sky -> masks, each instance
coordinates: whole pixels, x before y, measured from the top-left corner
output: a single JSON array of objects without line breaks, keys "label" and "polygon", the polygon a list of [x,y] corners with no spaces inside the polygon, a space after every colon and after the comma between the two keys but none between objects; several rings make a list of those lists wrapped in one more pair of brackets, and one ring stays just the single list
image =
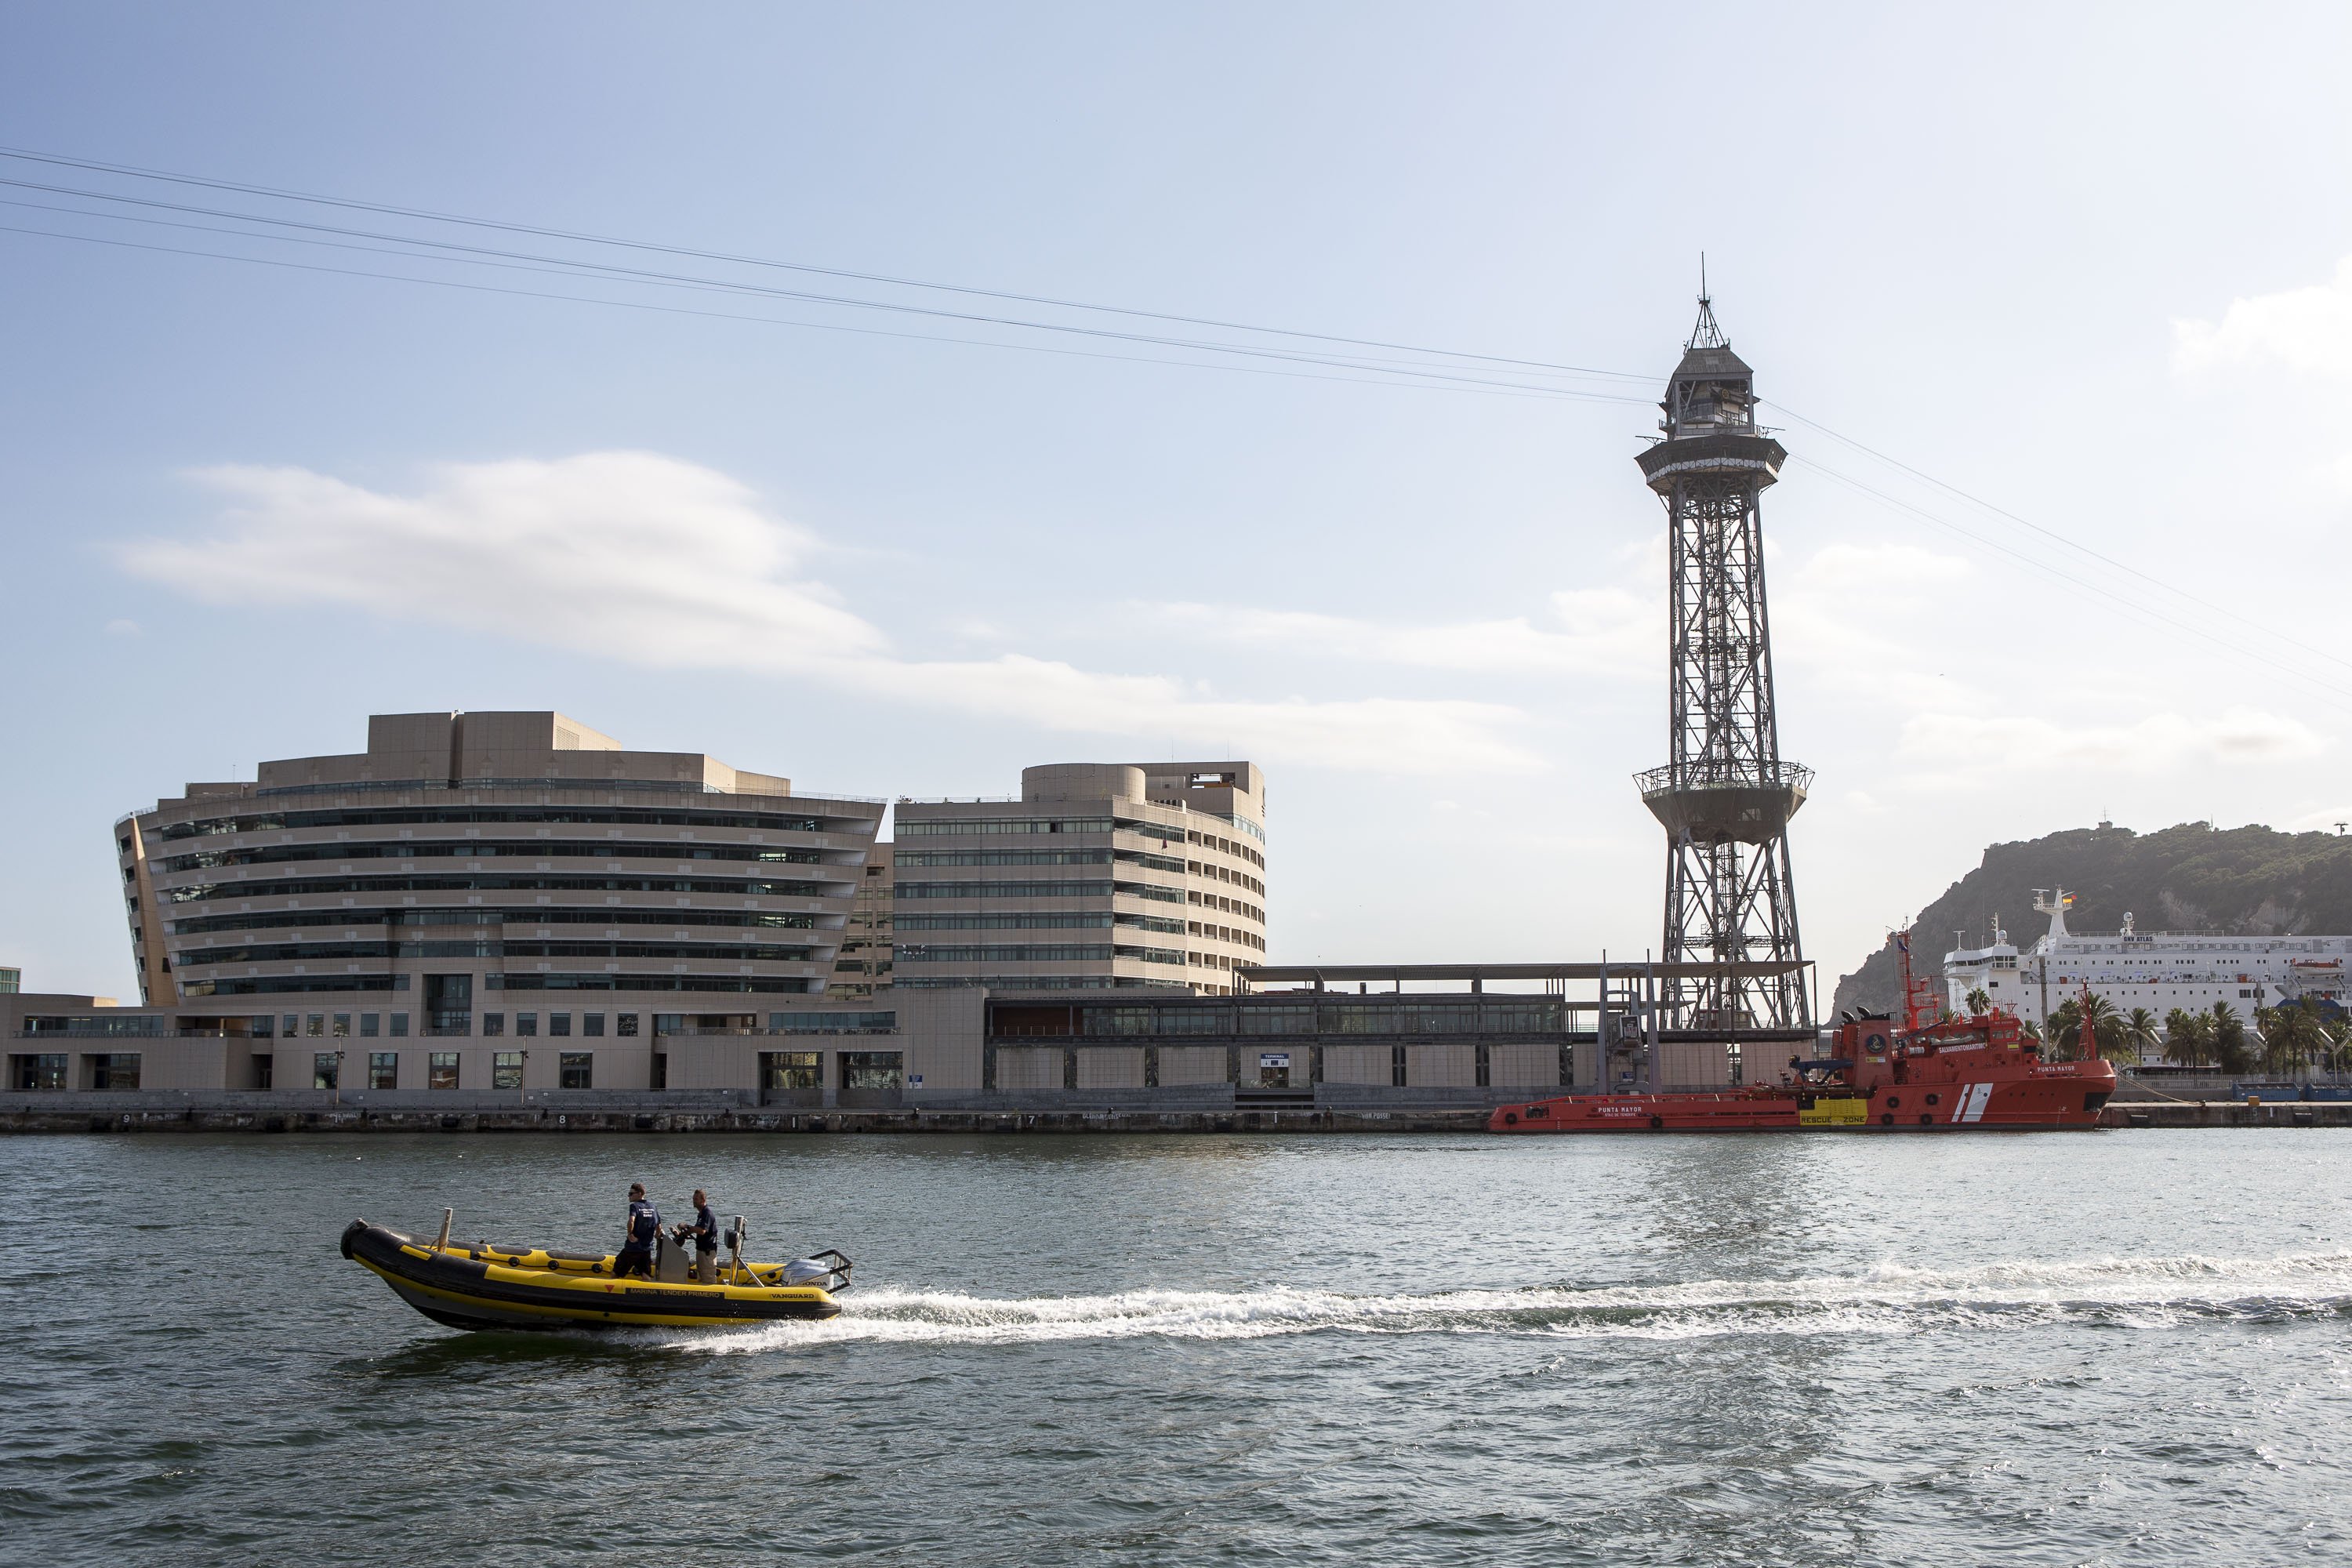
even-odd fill
[{"label": "sky", "polygon": [[136,994],[110,826],[193,780],[251,779],[259,760],[361,750],[369,712],[557,708],[637,749],[702,751],[819,794],[1005,796],[1032,763],[1247,756],[1266,770],[1272,963],[1631,957],[1658,945],[1664,844],[1630,777],[1665,758],[1664,517],[1634,466],[1694,314],[1702,252],[1717,311],[1793,457],[1764,504],[1783,752],[1818,773],[1790,834],[1802,931],[1826,987],[1998,843],[2097,822],[2328,828],[2352,816],[2344,525],[2352,510],[2352,13],[2340,6],[1182,6],[128,5],[0,10],[0,148],[550,231],[535,235],[0,156],[0,658],[10,714],[0,775],[0,957],[37,990]]}]

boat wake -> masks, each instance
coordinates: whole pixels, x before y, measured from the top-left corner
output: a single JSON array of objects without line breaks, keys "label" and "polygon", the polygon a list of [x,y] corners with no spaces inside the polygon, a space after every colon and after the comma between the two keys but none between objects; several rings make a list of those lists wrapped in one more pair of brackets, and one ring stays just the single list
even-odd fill
[{"label": "boat wake", "polygon": [[951,1292],[865,1289],[845,1299],[840,1318],[664,1339],[676,1347],[719,1354],[851,1342],[1003,1344],[1150,1337],[1193,1340],[1248,1339],[1315,1333],[1504,1334],[1576,1339],[1685,1340],[1759,1334],[1917,1333],[2031,1321],[2095,1322],[2141,1328],[2200,1320],[2259,1322],[2352,1314],[2352,1250],[2243,1260],[2189,1256],[2061,1262],[2009,1261],[1941,1271],[1884,1263],[1854,1275],[1361,1295],[1281,1286],[1237,1292],[1145,1289],[1096,1296],[997,1299]]}]

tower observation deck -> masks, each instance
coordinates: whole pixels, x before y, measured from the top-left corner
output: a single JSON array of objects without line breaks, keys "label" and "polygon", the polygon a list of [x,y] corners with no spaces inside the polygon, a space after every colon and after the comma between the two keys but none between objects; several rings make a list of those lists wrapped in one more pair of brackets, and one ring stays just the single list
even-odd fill
[{"label": "tower observation deck", "polygon": [[[1704,293],[1696,327],[1661,404],[1664,437],[1637,458],[1646,480],[1664,503],[1669,520],[1669,762],[1636,775],[1643,800],[1668,835],[1663,959],[1669,963],[1720,963],[1716,974],[1681,982],[1671,998],[1685,1027],[1797,1028],[1811,1022],[1800,969],[1801,952],[1787,838],[1787,823],[1805,800],[1812,773],[1780,756],[1762,550],[1759,494],[1777,479],[1786,448],[1756,426],[1752,370],[1730,349]],[[1775,975],[1733,966],[1790,965]]]}]

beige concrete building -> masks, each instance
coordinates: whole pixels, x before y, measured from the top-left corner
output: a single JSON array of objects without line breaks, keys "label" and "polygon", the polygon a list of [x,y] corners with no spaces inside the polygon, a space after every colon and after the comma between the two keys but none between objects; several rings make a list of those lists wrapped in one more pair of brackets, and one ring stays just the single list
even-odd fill
[{"label": "beige concrete building", "polygon": [[116,824],[121,879],[145,999],[0,993],[7,1068],[0,1111],[174,1123],[204,1114],[254,1127],[356,1116],[447,1128],[492,1114],[652,1126],[656,1113],[784,1108],[1205,1112],[1476,1106],[1605,1082],[1721,1083],[1723,1046],[1660,1029],[1660,988],[1685,976],[1677,965],[1592,963],[1267,967],[1263,778],[1247,762],[1029,768],[1019,801],[901,802],[897,845],[875,845],[880,803],[793,795],[788,779],[738,771],[701,754],[636,752],[555,712],[377,716],[364,753],[262,763],[253,783],[200,784]]},{"label": "beige concrete building", "polygon": [[1237,968],[1264,962],[1266,949],[1265,792],[1261,770],[1246,761],[1059,765],[1027,768],[1019,800],[899,801],[895,808],[894,984],[899,991],[982,986],[1000,992],[1158,988],[1229,995]]},{"label": "beige concrete building", "polygon": [[867,1001],[890,984],[893,970],[893,844],[880,842],[872,847],[847,921],[827,994],[836,1001]]},{"label": "beige concrete building", "polygon": [[783,1026],[826,991],[882,811],[881,802],[794,795],[789,779],[734,768],[704,754],[636,752],[557,712],[383,714],[370,718],[365,752],[261,763],[254,783],[200,784],[116,824],[116,845],[144,1002],[189,1013],[202,1029],[224,1036],[228,1088],[413,1089],[661,1088],[668,1068],[657,1035]]}]

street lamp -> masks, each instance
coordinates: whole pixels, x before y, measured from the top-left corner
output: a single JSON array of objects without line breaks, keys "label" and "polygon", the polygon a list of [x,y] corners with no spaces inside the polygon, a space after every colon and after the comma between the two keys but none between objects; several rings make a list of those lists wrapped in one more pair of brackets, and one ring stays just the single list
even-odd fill
[{"label": "street lamp", "polygon": [[528,1047],[520,1051],[521,1067],[518,1076],[518,1104],[520,1109],[527,1103],[527,1089],[528,1062],[530,1053]]},{"label": "street lamp", "polygon": [[340,1107],[340,1088],[346,1051],[339,1048],[333,1053],[336,1063],[333,1089],[333,1105]]}]

